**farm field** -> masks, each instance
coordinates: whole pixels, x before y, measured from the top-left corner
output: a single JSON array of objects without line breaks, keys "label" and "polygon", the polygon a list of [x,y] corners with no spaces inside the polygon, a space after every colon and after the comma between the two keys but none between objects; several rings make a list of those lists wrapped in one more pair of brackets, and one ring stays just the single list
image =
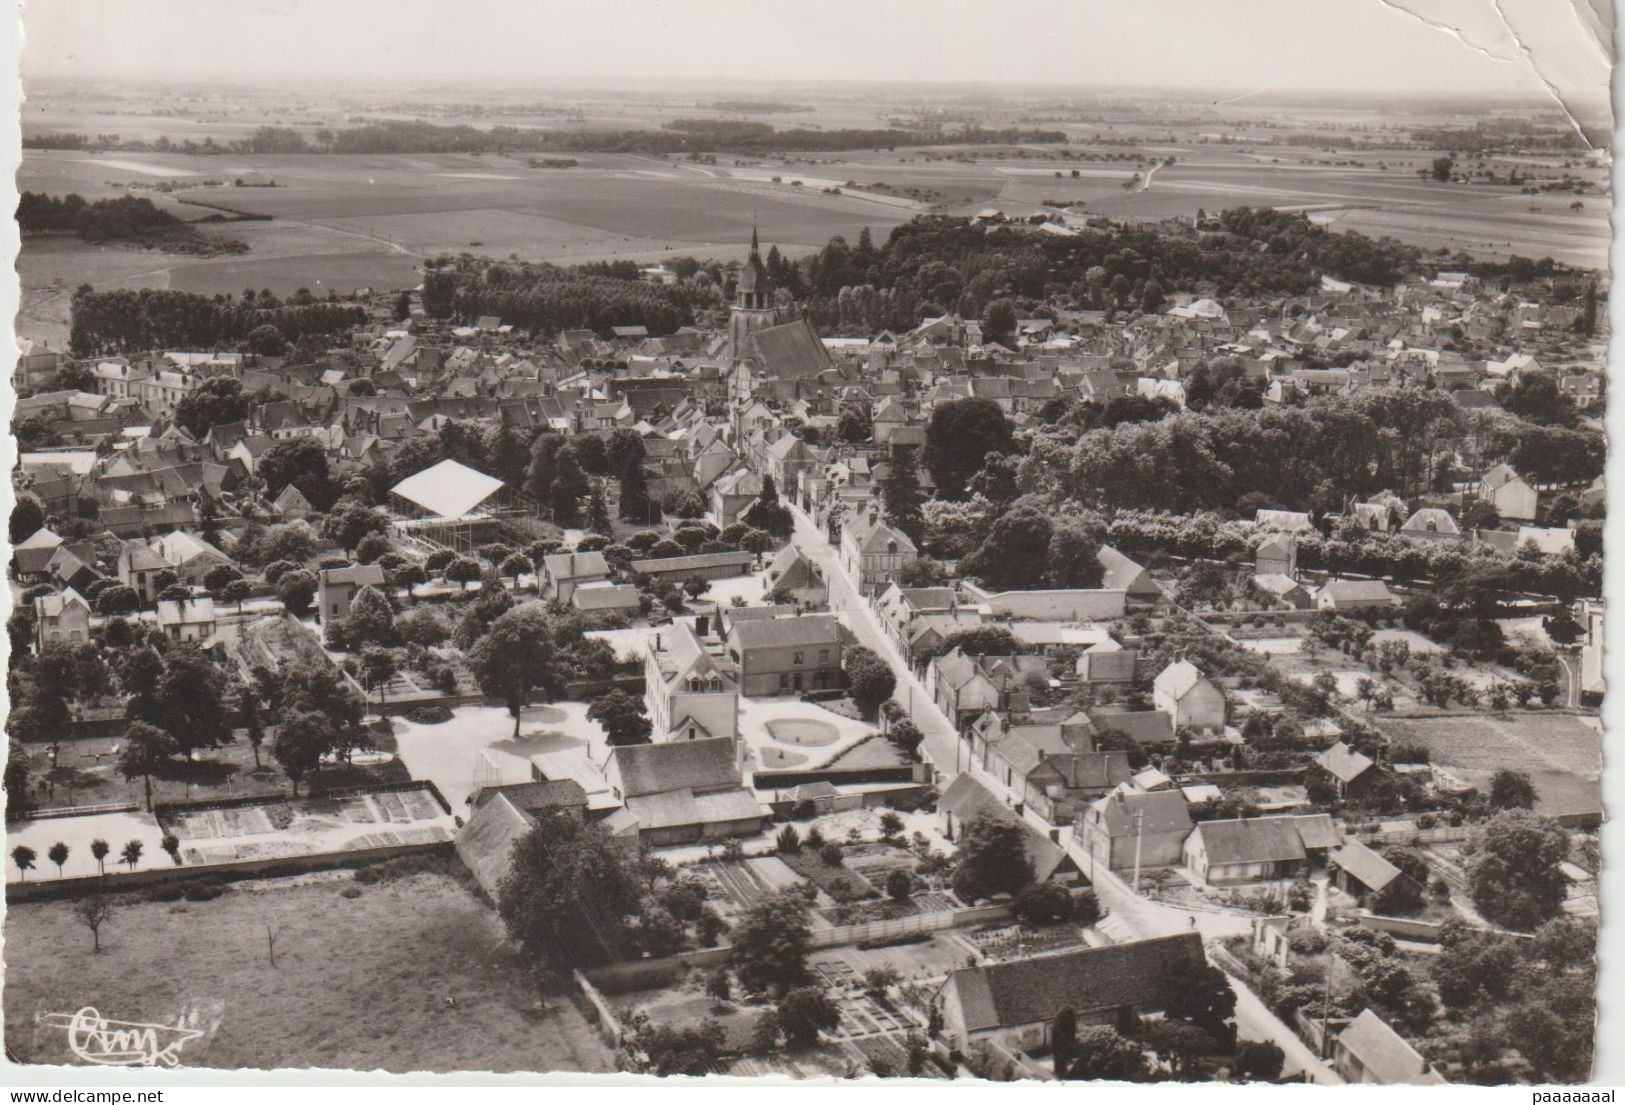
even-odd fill
[{"label": "farm field", "polygon": [[[575,169],[531,169],[528,155],[268,155],[28,150],[18,173],[19,189],[96,198],[140,194],[189,221],[206,217],[212,203],[273,220],[221,224],[214,232],[245,240],[249,254],[206,259],[88,244],[71,239],[29,239],[18,263],[24,293],[18,333],[60,347],[66,343],[72,287],[173,288],[212,295],[266,287],[275,292],[405,288],[418,284],[424,257],[461,252],[563,263],[620,258],[645,263],[684,254],[728,260],[741,257],[753,222],[767,243],[794,257],[869,226],[876,238],[925,210],[964,215],[992,206],[1023,216],[1054,200],[1108,218],[1153,220],[1245,205],[1302,210],[1323,225],[1492,257],[1519,255],[1599,268],[1606,264],[1608,199],[1594,194],[1573,210],[1571,194],[1521,195],[1513,186],[1430,182],[1415,176],[1435,152],[1400,148],[1341,149],[1340,136],[1454,120],[1326,108],[1273,114],[1251,106],[1225,109],[1230,122],[1157,124],[1155,110],[1125,118],[1064,112],[1039,124],[1067,132],[1068,146],[945,146],[807,153],[784,157],[718,155],[715,165],[631,154],[577,154]],[[246,134],[251,121],[313,131],[342,123],[362,105],[340,100],[265,105],[218,96],[186,97],[135,112],[117,93],[103,99],[30,101],[24,133],[59,131],[228,142]],[[487,115],[452,104],[426,115],[434,123],[598,130],[658,128],[680,117],[741,118],[710,107],[711,96],[621,92],[556,93],[489,107]],[[911,101],[786,92],[781,98],[814,110],[744,117],[782,127],[878,127],[911,117]],[[1606,187],[1605,167],[1537,157],[1491,157],[1484,164],[1548,177],[1564,172]],[[1016,105],[989,101],[973,114],[985,126],[1024,125]],[[1325,148],[1274,144],[1281,126],[1327,136]],[[1172,157],[1143,188],[1128,187],[1152,160]],[[1216,115],[1212,104],[1162,105],[1199,119]],[[385,104],[368,109],[372,118],[414,118]],[[235,188],[237,178],[278,188]],[[1246,123],[1254,114],[1270,131]]]},{"label": "farm field", "polygon": [[[8,1050],[24,1063],[71,1062],[62,1031],[37,1023],[36,1015],[93,1006],[110,1019],[166,1023],[195,1010],[208,1034],[182,1048],[184,1066],[214,1068],[341,1067],[357,1070],[613,1070],[610,1054],[570,1001],[550,994],[543,1012],[525,968],[505,946],[496,915],[447,874],[422,873],[362,886],[347,875],[238,884],[214,901],[121,904],[102,930],[100,954],[66,902],[13,905],[5,918],[5,1026]],[[266,928],[276,934],[276,967],[268,962]],[[339,893],[351,887],[361,892],[352,899]]]},{"label": "farm field", "polygon": [[1394,740],[1421,744],[1429,749],[1434,762],[1451,769],[1484,790],[1494,772],[1504,767],[1528,773],[1537,790],[1537,812],[1553,816],[1601,812],[1602,733],[1599,718],[1566,714],[1515,711],[1503,718],[1489,715],[1425,718],[1383,718],[1382,726]]}]

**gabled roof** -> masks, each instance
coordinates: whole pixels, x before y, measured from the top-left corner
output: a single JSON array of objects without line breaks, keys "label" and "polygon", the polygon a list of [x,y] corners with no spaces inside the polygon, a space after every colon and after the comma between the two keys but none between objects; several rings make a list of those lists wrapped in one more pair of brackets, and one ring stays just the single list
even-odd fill
[{"label": "gabled roof", "polygon": [[381,587],[385,581],[384,569],[376,563],[366,565],[351,565],[339,568],[319,569],[318,574],[319,582],[324,586],[349,584],[359,588],[363,586]]},{"label": "gabled roof", "polygon": [[747,352],[754,356],[765,374],[787,380],[800,379],[816,375],[830,368],[832,362],[827,351],[807,320],[801,319],[755,331],[748,336],[746,346]]},{"label": "gabled roof", "polygon": [[742,650],[763,647],[816,646],[833,644],[840,639],[840,627],[836,617],[827,614],[796,617],[734,621],[729,631],[729,637],[734,639]]},{"label": "gabled roof", "polygon": [[1244,863],[1301,861],[1308,855],[1294,817],[1280,816],[1207,821],[1195,825],[1194,834],[1200,834],[1209,863],[1215,865],[1224,865]]},{"label": "gabled roof", "polygon": [[1146,793],[1117,793],[1101,799],[1094,805],[1100,812],[1103,824],[1108,834],[1113,837],[1131,835],[1136,832],[1135,815],[1139,814],[1141,819],[1140,830],[1147,833],[1171,833],[1188,834],[1193,826],[1188,803],[1179,790],[1165,790]]},{"label": "gabled roof", "polygon": [[1158,691],[1172,695],[1176,699],[1182,698],[1204,681],[1203,673],[1193,664],[1186,660],[1181,660],[1167,666],[1155,679],[1154,688]]},{"label": "gabled roof", "polygon": [[1171,996],[1169,977],[1178,966],[1205,963],[1200,934],[1191,932],[999,963],[954,971],[944,985],[944,991],[957,997],[965,1028],[971,1032],[1052,1021],[1063,1008],[1071,1008],[1079,1016],[1126,1007],[1153,1010],[1164,1008]]},{"label": "gabled roof", "polygon": [[625,746],[614,748],[610,756],[619,769],[622,794],[626,799],[687,788],[697,790],[740,785],[740,776],[734,762],[735,744],[730,738],[718,738]]},{"label": "gabled roof", "polygon": [[601,578],[609,576],[609,567],[601,551],[550,553],[543,558],[544,569],[547,575],[556,580],[573,580],[585,578]]},{"label": "gabled roof", "polygon": [[1338,1043],[1359,1061],[1362,1067],[1381,1084],[1446,1084],[1446,1079],[1431,1067],[1421,1055],[1373,1011],[1367,1008],[1337,1036]]},{"label": "gabled roof", "polygon": [[1351,782],[1375,766],[1374,761],[1362,754],[1350,749],[1346,743],[1339,741],[1315,757],[1317,765],[1344,783]]},{"label": "gabled roof", "polygon": [[1400,869],[1382,856],[1357,840],[1351,840],[1330,854],[1330,862],[1346,872],[1370,891],[1379,891],[1404,874]]}]

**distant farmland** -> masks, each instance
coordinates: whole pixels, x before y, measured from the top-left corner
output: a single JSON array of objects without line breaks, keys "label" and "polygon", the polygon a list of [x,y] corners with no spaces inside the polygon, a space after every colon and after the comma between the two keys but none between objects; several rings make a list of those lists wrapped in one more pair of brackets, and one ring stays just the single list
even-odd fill
[{"label": "distant farmland", "polygon": [[[459,252],[566,263],[605,259],[648,261],[685,254],[726,260],[741,257],[754,222],[766,242],[793,256],[869,227],[877,239],[924,210],[967,215],[990,205],[1021,216],[1061,202],[1110,218],[1151,220],[1247,205],[1303,210],[1323,224],[1501,259],[1513,253],[1598,268],[1606,264],[1608,197],[1555,194],[1527,196],[1506,185],[1442,184],[1417,179],[1429,151],[1375,150],[1342,154],[1298,147],[1221,145],[1196,141],[1189,131],[1151,143],[1090,146],[1080,133],[1068,147],[936,148],[856,151],[791,159],[718,157],[715,165],[634,155],[586,154],[570,169],[532,169],[525,155],[203,155],[27,150],[18,177],[19,189],[94,198],[123,194],[130,183],[223,181],[224,187],[138,192],[188,220],[206,217],[216,205],[273,220],[229,225],[252,249],[246,256],[208,260],[68,243],[27,244],[19,263],[24,288],[21,334],[59,344],[67,338],[67,291],[85,281],[99,287],[168,286],[212,294],[264,288],[275,291],[411,287],[419,283],[422,258]],[[1173,158],[1142,192],[1124,187],[1154,159]],[[1553,172],[1553,164],[1497,160],[1497,171]],[[1605,183],[1602,169],[1590,165],[1573,170],[1578,178]],[[276,188],[232,188],[237,179],[278,183]]]},{"label": "distant farmland", "polygon": [[1513,713],[1505,720],[1488,715],[1398,719],[1384,719],[1380,725],[1396,741],[1418,743],[1428,748],[1435,763],[1454,770],[1467,781],[1485,790],[1494,772],[1506,767],[1527,773],[1537,789],[1537,811],[1551,816],[1601,812],[1602,732],[1597,718],[1556,713],[1527,711]]}]

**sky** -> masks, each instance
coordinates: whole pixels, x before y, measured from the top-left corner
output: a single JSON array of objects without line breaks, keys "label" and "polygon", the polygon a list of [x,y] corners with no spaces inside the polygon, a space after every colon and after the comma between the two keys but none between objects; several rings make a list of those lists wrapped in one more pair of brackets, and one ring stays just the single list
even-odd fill
[{"label": "sky", "polygon": [[[1271,90],[1540,91],[1537,69],[1560,74],[1564,84],[1606,88],[1609,62],[1597,42],[1596,0],[1475,0],[1004,0],[793,0],[238,0],[25,0],[23,80],[53,77],[307,83],[624,80],[632,79],[932,81]],[[1542,64],[1532,64],[1521,48],[1534,42]]]}]

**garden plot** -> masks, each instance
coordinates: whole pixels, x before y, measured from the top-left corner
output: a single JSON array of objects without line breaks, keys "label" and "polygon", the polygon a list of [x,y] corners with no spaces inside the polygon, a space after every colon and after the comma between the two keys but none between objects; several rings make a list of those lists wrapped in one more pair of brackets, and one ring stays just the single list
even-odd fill
[{"label": "garden plot", "polygon": [[1505,717],[1484,715],[1384,719],[1383,727],[1395,741],[1420,744],[1429,750],[1433,762],[1451,769],[1483,791],[1496,771],[1506,767],[1529,775],[1537,790],[1536,812],[1552,816],[1601,812],[1602,726],[1596,717],[1551,712],[1515,711]]},{"label": "garden plot", "polygon": [[426,790],[366,794],[334,800],[318,798],[178,813],[166,825],[181,840],[181,858],[188,866],[451,841],[451,821]]}]

